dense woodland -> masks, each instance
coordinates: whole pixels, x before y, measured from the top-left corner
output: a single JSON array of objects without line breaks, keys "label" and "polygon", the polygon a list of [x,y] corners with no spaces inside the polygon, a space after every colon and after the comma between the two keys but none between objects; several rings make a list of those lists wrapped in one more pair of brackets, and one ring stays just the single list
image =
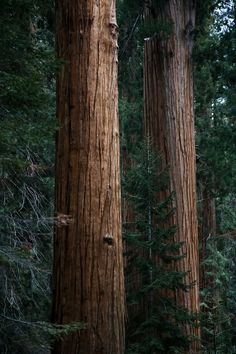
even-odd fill
[{"label": "dense woodland", "polygon": [[1,0],[0,73],[0,231],[0,354],[149,354],[170,353],[236,354],[236,5],[235,0],[55,0]]}]

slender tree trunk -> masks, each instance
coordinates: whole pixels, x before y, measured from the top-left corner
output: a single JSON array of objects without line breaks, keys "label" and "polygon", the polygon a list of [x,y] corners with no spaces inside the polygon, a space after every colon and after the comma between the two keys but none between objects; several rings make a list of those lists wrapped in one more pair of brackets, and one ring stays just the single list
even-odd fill
[{"label": "slender tree trunk", "polygon": [[56,195],[57,224],[55,232],[54,255],[54,272],[53,321],[62,324],[80,321],[86,322],[86,329],[70,335],[64,340],[56,343],[52,353],[75,354],[122,354],[124,350],[124,287],[122,255],[120,199],[119,142],[119,133],[117,111],[117,30],[115,10],[115,1],[104,0],[100,2],[92,0],[57,0],[56,10],[57,26],[57,49],[59,58],[63,60],[60,70],[57,87],[57,113],[59,121],[59,127],[57,144]]},{"label": "slender tree trunk", "polygon": [[206,250],[207,246],[207,239],[213,236],[216,236],[216,214],[215,199],[212,195],[211,189],[204,189],[202,195],[202,201],[201,224],[201,228],[199,233],[200,249],[200,290],[210,285],[206,278],[206,267],[202,264],[207,254]]},{"label": "slender tree trunk", "polygon": [[[176,242],[185,242],[182,251],[187,256],[175,265],[178,271],[189,272],[186,277],[186,284],[197,283],[187,292],[179,291],[175,294],[177,303],[184,306],[190,311],[199,312],[199,282],[198,278],[199,268],[197,222],[196,197],[195,156],[193,101],[192,69],[191,64],[192,37],[195,21],[195,1],[169,0],[161,3],[157,10],[148,0],[145,16],[147,20],[155,19],[170,25],[170,33],[161,32],[145,40],[144,55],[145,64],[144,71],[144,126],[145,134],[151,137],[154,145],[163,155],[166,165],[170,167],[171,183],[171,191],[175,191],[175,204],[176,212],[172,222],[177,225],[178,229],[176,236]],[[186,327],[187,334],[199,336],[199,328],[194,328]],[[190,349],[191,353],[197,353],[197,343],[193,342]]]},{"label": "slender tree trunk", "polygon": [[[200,268],[200,273],[199,277],[200,283],[200,290],[209,289],[207,290],[214,289],[215,285],[215,277],[212,273],[212,269],[207,265],[203,264],[203,262],[207,257],[207,240],[211,237],[216,236],[216,212],[215,199],[212,192],[210,185],[206,184],[201,192],[201,206],[199,236],[200,248],[199,252]],[[202,298],[202,302],[207,303],[207,307],[204,306],[201,310],[202,331],[201,338],[203,346],[206,342],[209,348],[209,338],[208,334],[204,332],[204,327],[209,327],[211,322],[211,318],[217,309],[216,305],[218,302],[218,293],[217,289],[214,293],[214,296],[206,296]],[[217,323],[212,323],[214,336],[213,337],[213,344],[212,342],[213,348],[217,348],[216,343],[216,332],[219,333],[220,331],[220,325]],[[211,247],[215,244],[211,242]]]}]

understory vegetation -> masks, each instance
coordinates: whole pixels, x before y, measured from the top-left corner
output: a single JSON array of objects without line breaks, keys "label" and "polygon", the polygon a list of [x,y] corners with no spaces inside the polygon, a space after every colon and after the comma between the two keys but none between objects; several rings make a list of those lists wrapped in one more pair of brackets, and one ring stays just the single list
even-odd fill
[{"label": "understory vegetation", "polygon": [[[119,28],[119,100],[122,195],[122,221],[127,311],[126,332],[126,354],[185,353],[196,338],[186,333],[186,327],[200,325],[202,338],[198,341],[202,353],[236,354],[236,81],[236,10],[234,1],[199,1],[193,55],[194,97],[197,174],[197,200],[199,232],[200,286],[200,314],[192,313],[175,301],[176,294],[187,292],[195,285],[185,283],[186,272],[179,271],[178,265],[187,255],[180,251],[184,245],[175,240],[177,227],[173,222],[176,211],[174,207],[175,193],[170,192],[170,178],[168,166],[164,166],[162,154],[156,151],[151,139],[143,139],[143,59],[145,38],[160,34],[167,37],[172,30],[171,23],[144,23],[143,12],[143,1],[121,0],[116,2]],[[87,324],[74,323],[67,326],[51,325],[53,234],[54,226],[62,221],[54,215],[55,161],[55,138],[58,128],[56,117],[56,75],[61,63],[55,56],[55,22],[53,1],[37,0],[2,0],[0,19],[1,30],[0,47],[0,197],[0,353],[23,354],[40,354],[49,353],[53,339],[63,337],[72,331],[83,330]]]}]

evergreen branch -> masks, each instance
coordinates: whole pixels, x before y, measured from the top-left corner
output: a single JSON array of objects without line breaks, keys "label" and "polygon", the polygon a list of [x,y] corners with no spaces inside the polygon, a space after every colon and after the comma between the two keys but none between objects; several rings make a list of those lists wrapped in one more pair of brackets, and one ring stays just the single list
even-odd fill
[{"label": "evergreen branch", "polygon": [[129,42],[131,39],[135,30],[137,27],[139,21],[142,15],[142,10],[138,15],[136,19],[135,20],[129,35],[125,43],[121,52],[121,58],[122,58],[125,52]]}]

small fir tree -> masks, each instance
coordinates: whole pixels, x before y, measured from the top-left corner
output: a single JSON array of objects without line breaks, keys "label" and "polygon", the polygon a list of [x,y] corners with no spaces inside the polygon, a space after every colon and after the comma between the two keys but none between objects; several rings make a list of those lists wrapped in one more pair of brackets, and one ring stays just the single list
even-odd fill
[{"label": "small fir tree", "polygon": [[[134,222],[124,224],[124,238],[126,246],[126,254],[127,260],[126,269],[127,297],[129,321],[127,331],[127,353],[180,353],[188,347],[190,339],[184,335],[181,325],[186,321],[190,321],[194,318],[183,308],[175,304],[174,291],[189,291],[183,281],[186,274],[175,270],[175,265],[182,257],[179,252],[181,244],[174,242],[176,227],[168,227],[168,223],[173,215],[172,203],[173,195],[168,194],[168,171],[162,168],[161,158],[153,153],[149,139],[137,148],[132,160],[132,166],[124,177],[124,193],[128,201],[133,208],[133,216]],[[167,196],[164,202],[158,201],[161,193]]]},{"label": "small fir tree", "polygon": [[201,291],[201,296],[202,300],[201,305],[202,316],[201,314],[202,337],[203,353],[211,354],[231,354],[235,353],[235,343],[233,343],[235,320],[235,311],[236,293],[232,286],[232,281],[235,281],[235,264],[232,264],[233,256],[232,252],[233,248],[229,247],[230,244],[234,246],[235,241],[225,240],[218,240],[213,238],[208,240],[207,247],[207,255],[203,263],[207,268],[206,276],[207,282],[206,281],[207,286]]}]

